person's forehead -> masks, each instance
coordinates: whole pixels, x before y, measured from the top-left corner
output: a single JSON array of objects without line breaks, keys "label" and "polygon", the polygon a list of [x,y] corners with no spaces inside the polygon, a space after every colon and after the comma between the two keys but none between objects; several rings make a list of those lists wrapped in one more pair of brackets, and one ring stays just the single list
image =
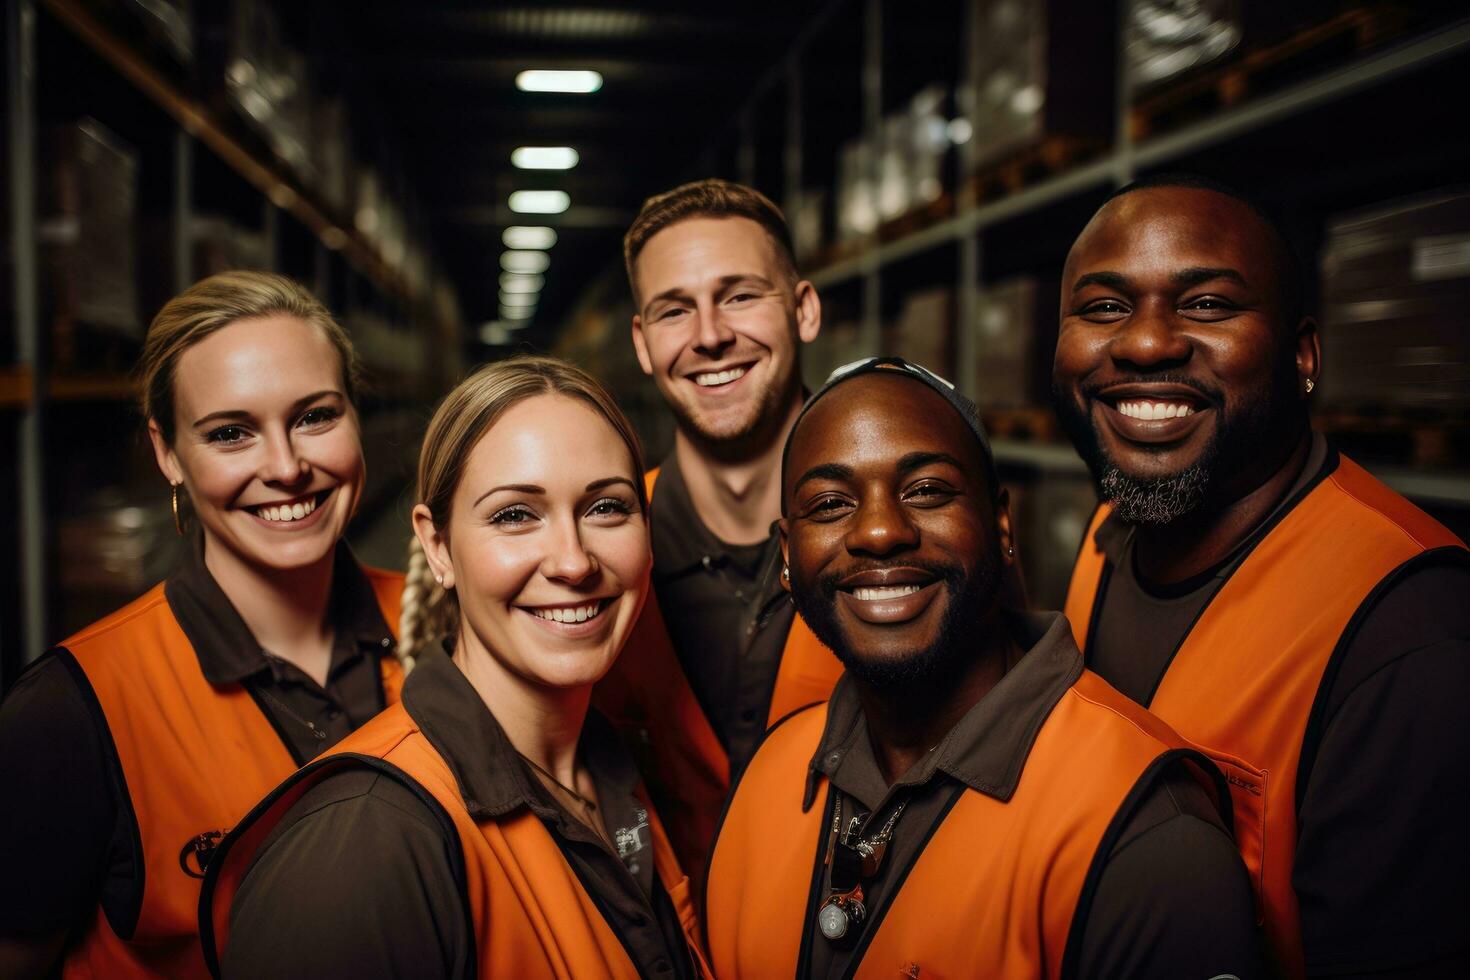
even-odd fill
[{"label": "person's forehead", "polygon": [[741,263],[768,263],[775,258],[775,245],[766,229],[752,219],[742,216],[715,216],[695,215],[675,222],[661,229],[649,237],[637,260],[640,269],[692,259],[697,265]]},{"label": "person's forehead", "polygon": [[943,452],[980,466],[977,438],[951,404],[924,383],[895,371],[880,370],[843,382],[817,401],[800,421],[792,442],[791,469],[834,462],[855,461],[860,454],[868,462],[896,461],[910,452]]},{"label": "person's forehead", "polygon": [[1092,263],[1123,260],[1152,262],[1180,266],[1230,267],[1268,277],[1278,249],[1268,226],[1247,204],[1222,193],[1200,188],[1164,187],[1133,191],[1109,202],[1097,213],[1074,244],[1068,258],[1068,273],[1086,273]]}]

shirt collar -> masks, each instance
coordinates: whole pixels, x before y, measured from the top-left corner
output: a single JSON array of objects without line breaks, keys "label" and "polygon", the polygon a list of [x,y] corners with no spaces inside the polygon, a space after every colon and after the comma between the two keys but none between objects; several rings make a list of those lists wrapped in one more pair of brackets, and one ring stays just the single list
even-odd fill
[{"label": "shirt collar", "polygon": [[[404,684],[402,699],[406,711],[450,768],[467,809],[474,819],[496,819],[525,806],[545,820],[560,820],[563,816],[522,762],[512,743],[477,691],[447,653],[437,649],[421,656]],[[640,777],[609,724],[594,710],[588,712],[580,744],[584,760],[601,790],[631,796]]]},{"label": "shirt collar", "polygon": [[[186,544],[180,565],[165,584],[165,596],[174,615],[196,653],[205,678],[213,685],[237,683],[263,670],[271,669],[270,659],[204,563],[202,535],[196,534]],[[337,543],[334,560],[331,618],[338,632],[338,642],[334,645],[331,668],[365,647],[385,654],[393,649],[392,633],[384,618],[372,586],[345,542]]]},{"label": "shirt collar", "polygon": [[[1072,637],[1070,624],[1060,612],[1021,614],[1012,618],[1018,639],[1027,651],[993,688],[965,714],[927,757],[895,783],[895,787],[923,785],[941,771],[971,788],[1003,802],[1012,797],[1039,730],[1056,704],[1082,673],[1084,660]],[[871,785],[872,774],[879,772],[856,688],[845,673],[830,698],[826,728],[809,766],[804,808],[813,803],[819,777],[825,776],[841,787],[845,780]],[[865,795],[860,788],[850,794],[862,799]]]}]

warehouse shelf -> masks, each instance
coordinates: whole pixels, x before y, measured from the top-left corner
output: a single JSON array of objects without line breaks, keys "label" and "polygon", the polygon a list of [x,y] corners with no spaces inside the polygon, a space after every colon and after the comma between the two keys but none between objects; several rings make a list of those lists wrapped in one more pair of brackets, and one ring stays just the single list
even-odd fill
[{"label": "warehouse shelf", "polygon": [[378,288],[410,304],[424,302],[425,296],[409,287],[400,275],[382,258],[375,243],[357,231],[348,221],[334,215],[317,193],[290,174],[282,162],[251,151],[234,135],[228,122],[198,100],[191,97],[146,58],[108,28],[78,0],[41,0],[44,8],[172,118],[188,134],[197,139],[276,206],[299,220],[328,250],[340,252],[347,261]]},{"label": "warehouse shelf", "polygon": [[888,242],[883,242],[812,272],[807,277],[821,289],[875,272],[887,264],[928,250],[949,241],[967,238],[986,228],[1094,188],[1102,188],[1139,169],[1160,166],[1270,124],[1278,122],[1455,55],[1470,52],[1470,21],[1465,21],[1364,56],[1353,63],[1217,114],[1213,118],[1134,144],[1123,143],[1107,155],[1044,180],[1007,197],[962,208],[956,215]]}]

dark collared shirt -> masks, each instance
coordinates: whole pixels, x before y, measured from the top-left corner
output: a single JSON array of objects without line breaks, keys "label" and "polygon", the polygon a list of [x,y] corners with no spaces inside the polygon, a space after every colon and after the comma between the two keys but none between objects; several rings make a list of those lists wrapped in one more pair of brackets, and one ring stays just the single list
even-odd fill
[{"label": "dark collared shirt", "polygon": [[[1078,908],[1074,925],[1085,923],[1080,977],[1235,975],[1243,980],[1262,973],[1249,881],[1234,846],[1202,787],[1181,769],[1162,773],[1137,804],[1110,853],[1090,906]],[[863,881],[869,929],[891,903],[894,893],[959,794],[974,791],[1005,801],[1015,792],[1040,725],[1084,669],[1065,617],[1051,612],[1020,617],[1017,626],[1026,654],[910,771],[888,786],[877,761],[855,685],[844,675],[833,692],[826,728],[808,771],[808,801],[834,812],[830,795],[815,796],[818,774],[827,777],[842,803],[842,824],[859,815],[864,837],[879,832],[900,802],[906,801],[878,876]],[[828,942],[814,927],[807,968],[809,977],[836,977],[850,974],[852,949]],[[827,893],[825,872],[808,914],[813,916]],[[935,901],[935,914],[966,914]]]},{"label": "dark collared shirt", "polygon": [[[6,869],[6,887],[0,890],[0,932],[48,932],[71,927],[93,914],[100,901],[114,923],[127,923],[136,916],[144,877],[130,862],[138,826],[131,806],[119,806],[127,791],[121,767],[83,675],[61,647],[19,677],[0,710],[0,837],[0,866]],[[205,678],[218,687],[241,683],[251,692],[297,762],[308,761],[384,708],[379,659],[392,654],[394,643],[371,586],[344,543],[337,550],[330,615],[336,638],[325,688],[297,668],[264,651],[204,565],[201,539],[195,538],[164,590],[169,608],[193,646]]]},{"label": "dark collared shirt", "polygon": [[732,773],[738,773],[750,759],[764,731],[782,654],[795,612],[779,580],[781,560],[777,533],[756,545],[736,546],[720,541],[701,521],[690,498],[674,453],[670,454],[661,466],[651,511],[655,590],[674,648],[694,692],[729,755]]},{"label": "dark collared shirt", "polygon": [[[334,976],[355,977],[462,976],[476,959],[475,940],[463,910],[466,899],[454,876],[444,827],[417,792],[376,770],[351,770],[325,778],[290,809],[250,869],[232,905],[230,939],[223,966],[225,977]],[[654,871],[646,809],[635,793],[639,778],[631,760],[604,719],[589,712],[579,748],[596,784],[602,819],[617,851],[563,807],[524,763],[481,698],[449,657],[436,652],[422,657],[404,685],[404,706],[452,771],[467,810],[476,821],[494,820],[527,809],[542,821],[643,977],[688,977],[693,973],[677,914]],[[495,950],[478,950],[479,957],[494,957]]]},{"label": "dark collared shirt", "polygon": [[[1309,974],[1342,976],[1415,970],[1420,977],[1470,975],[1470,946],[1462,924],[1469,909],[1463,886],[1470,874],[1470,853],[1463,827],[1470,800],[1464,760],[1470,757],[1470,728],[1463,721],[1470,680],[1470,562],[1423,562],[1371,597],[1319,695],[1325,708],[1321,741],[1298,808],[1299,838],[1292,883],[1300,899],[1304,948]],[[1166,586],[1148,581],[1137,568],[1132,527],[1110,519],[1096,533],[1110,567],[1086,653],[1088,666],[1136,702],[1149,705],[1171,661],[1201,613],[1250,552],[1255,535],[1220,564],[1181,584]],[[1263,526],[1279,519],[1337,467],[1337,454],[1317,432],[1301,475]]]}]

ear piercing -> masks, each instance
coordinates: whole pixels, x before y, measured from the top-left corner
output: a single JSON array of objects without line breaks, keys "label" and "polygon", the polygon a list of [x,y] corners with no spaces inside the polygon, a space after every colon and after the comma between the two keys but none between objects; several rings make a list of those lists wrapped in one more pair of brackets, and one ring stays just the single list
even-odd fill
[{"label": "ear piercing", "polygon": [[1014,557],[1014,546],[1007,546],[1006,553],[1008,557]]},{"label": "ear piercing", "polygon": [[1307,394],[1311,394],[1313,392],[1315,385],[1313,379],[1307,378],[1305,382],[1305,390]]},{"label": "ear piercing", "polygon": [[442,586],[443,584],[443,574],[436,574],[435,577],[436,583]]}]

